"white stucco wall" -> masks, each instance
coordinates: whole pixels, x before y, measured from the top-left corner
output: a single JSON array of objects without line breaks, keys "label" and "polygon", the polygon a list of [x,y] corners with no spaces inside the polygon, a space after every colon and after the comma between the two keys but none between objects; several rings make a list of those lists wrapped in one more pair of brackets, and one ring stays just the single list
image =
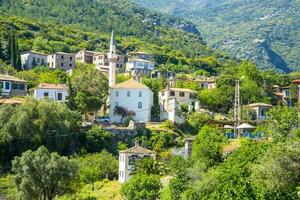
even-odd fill
[{"label": "white stucco wall", "polygon": [[[151,108],[153,104],[153,94],[151,90],[147,89],[119,89],[115,88],[110,90],[109,105],[110,103],[109,111],[110,121],[113,123],[120,123],[121,121],[121,116],[114,113],[114,109],[116,105],[117,106],[123,107],[130,111],[134,111],[136,113],[134,117],[133,117],[136,122],[147,122],[151,121]],[[138,108],[138,103],[142,101],[142,108]],[[130,92],[130,97],[127,96],[127,92]],[[139,92],[142,92],[142,97],[139,96]],[[117,97],[116,92],[120,93]]]},{"label": "white stucco wall", "polygon": [[[48,92],[48,98],[54,101],[62,102],[65,102],[68,95],[68,94],[67,90],[53,89],[46,89],[38,88],[34,90],[34,98],[38,100],[41,100],[45,98],[44,95],[44,93]],[[62,100],[60,101],[58,99],[58,93],[62,93]]]}]

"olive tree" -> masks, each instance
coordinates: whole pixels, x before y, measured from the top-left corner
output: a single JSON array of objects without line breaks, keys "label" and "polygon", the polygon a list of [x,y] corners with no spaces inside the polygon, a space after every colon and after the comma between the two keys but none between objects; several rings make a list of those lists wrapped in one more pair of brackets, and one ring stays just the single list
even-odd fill
[{"label": "olive tree", "polygon": [[77,171],[77,165],[66,157],[62,157],[55,153],[50,153],[46,148],[42,146],[36,151],[32,151],[30,150],[23,153],[21,157],[17,157],[13,160],[12,165],[12,170],[15,174],[15,182],[20,195],[24,199],[40,199],[49,200],[54,199],[55,196],[63,194],[68,185],[76,175]]}]

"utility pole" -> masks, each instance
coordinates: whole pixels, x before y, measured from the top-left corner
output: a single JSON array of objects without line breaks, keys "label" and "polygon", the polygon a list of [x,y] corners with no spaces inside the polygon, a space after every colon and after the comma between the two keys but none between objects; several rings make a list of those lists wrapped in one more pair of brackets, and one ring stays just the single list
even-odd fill
[{"label": "utility pole", "polygon": [[239,131],[237,130],[237,126],[241,125],[240,124],[241,117],[241,113],[240,96],[240,82],[237,78],[235,88],[235,92],[234,109],[234,128],[236,135],[237,133],[239,138]]}]

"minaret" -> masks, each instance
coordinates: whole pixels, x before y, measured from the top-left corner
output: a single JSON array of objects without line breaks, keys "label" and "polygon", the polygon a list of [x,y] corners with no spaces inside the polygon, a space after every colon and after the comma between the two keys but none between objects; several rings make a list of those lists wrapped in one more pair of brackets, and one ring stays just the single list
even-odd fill
[{"label": "minaret", "polygon": [[116,43],[114,37],[114,33],[112,30],[111,36],[110,47],[110,51],[108,55],[109,65],[109,87],[114,86],[115,84],[115,71],[117,58],[116,53]]}]

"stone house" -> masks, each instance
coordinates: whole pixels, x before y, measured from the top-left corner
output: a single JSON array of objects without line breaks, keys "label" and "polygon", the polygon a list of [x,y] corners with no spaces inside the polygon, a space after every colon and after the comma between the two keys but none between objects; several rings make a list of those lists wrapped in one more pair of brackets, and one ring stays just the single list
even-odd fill
[{"label": "stone house", "polygon": [[49,55],[48,55],[47,59],[48,67],[52,68],[53,69],[61,69],[67,71],[73,69],[75,66],[75,55],[70,53],[56,52],[56,53]]}]

